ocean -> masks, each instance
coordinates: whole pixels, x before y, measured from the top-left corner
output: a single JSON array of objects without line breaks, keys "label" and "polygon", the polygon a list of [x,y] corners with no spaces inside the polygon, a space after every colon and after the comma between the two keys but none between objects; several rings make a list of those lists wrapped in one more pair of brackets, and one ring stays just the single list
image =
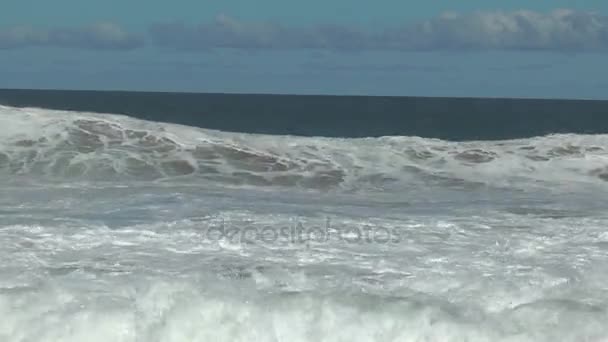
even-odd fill
[{"label": "ocean", "polygon": [[111,341],[116,342],[255,341],[608,341],[608,102],[513,99],[472,99],[426,98],[0,90],[0,341]]}]

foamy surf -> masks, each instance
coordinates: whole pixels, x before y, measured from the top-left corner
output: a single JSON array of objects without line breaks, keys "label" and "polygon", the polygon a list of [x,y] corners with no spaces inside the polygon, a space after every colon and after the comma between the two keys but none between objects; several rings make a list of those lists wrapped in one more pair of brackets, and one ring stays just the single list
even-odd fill
[{"label": "foamy surf", "polygon": [[325,296],[317,294],[270,295],[257,297],[200,293],[205,283],[184,284],[176,282],[164,283],[150,279],[138,288],[131,285],[123,288],[118,283],[107,284],[125,292],[112,297],[99,293],[73,293],[65,289],[47,288],[36,296],[15,295],[2,305],[18,305],[22,310],[0,310],[7,317],[0,326],[0,336],[9,341],[117,341],[121,342],[142,341],[182,342],[189,341],[441,341],[603,341],[606,314],[593,306],[564,302],[538,302],[496,313],[485,313],[477,308],[462,308],[426,297],[397,299],[360,295],[346,296],[338,293]]},{"label": "foamy surf", "polygon": [[231,133],[134,119],[126,116],[0,107],[0,247],[0,341],[177,341],[604,341],[608,339],[606,288],[608,269],[606,184],[608,135],[555,135],[518,140],[454,142],[416,137],[389,137],[358,139],[312,138]]},{"label": "foamy surf", "polygon": [[392,137],[353,139],[311,138],[230,133],[164,123],[149,122],[118,115],[64,112],[40,109],[0,107],[0,124],[5,128],[0,135],[0,171],[11,174],[87,180],[143,180],[195,182],[201,184],[219,184],[227,186],[294,187],[311,189],[368,190],[376,188],[384,191],[410,189],[412,185],[463,186],[487,185],[509,187],[538,186],[544,183],[546,187],[580,184],[604,187],[608,180],[608,135],[556,135],[527,139],[492,142],[453,142],[415,137]]}]

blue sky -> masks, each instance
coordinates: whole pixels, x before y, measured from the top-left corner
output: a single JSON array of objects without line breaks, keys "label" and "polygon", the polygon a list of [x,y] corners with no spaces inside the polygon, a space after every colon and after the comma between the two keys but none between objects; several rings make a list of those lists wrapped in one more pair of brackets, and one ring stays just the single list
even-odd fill
[{"label": "blue sky", "polygon": [[328,94],[578,98],[608,98],[608,69],[605,62],[608,52],[608,0],[571,1],[504,1],[497,5],[484,1],[472,0],[461,2],[440,0],[419,2],[391,0],[377,2],[349,0],[293,2],[269,0],[179,1],[149,1],[4,0],[0,18],[0,88],[110,89],[132,90]]}]

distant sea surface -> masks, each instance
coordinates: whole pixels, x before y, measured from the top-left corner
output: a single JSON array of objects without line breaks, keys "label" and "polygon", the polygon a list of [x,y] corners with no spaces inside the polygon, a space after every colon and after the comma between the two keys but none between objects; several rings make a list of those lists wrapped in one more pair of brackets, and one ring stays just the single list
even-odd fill
[{"label": "distant sea surface", "polygon": [[0,90],[0,315],[0,341],[148,341],[169,342],[198,341],[608,341],[608,102],[602,101],[200,94],[70,91]]},{"label": "distant sea surface", "polygon": [[17,107],[39,107],[59,110],[122,114],[144,120],[165,122],[225,131],[265,134],[340,137],[348,138],[396,135],[446,139],[451,140],[490,140],[522,138],[559,133],[572,133],[585,134],[608,133],[608,101],[574,100],[447,98],[336,96],[257,95],[239,94],[156,93],[152,92],[120,92],[25,90],[0,90],[0,104]]}]

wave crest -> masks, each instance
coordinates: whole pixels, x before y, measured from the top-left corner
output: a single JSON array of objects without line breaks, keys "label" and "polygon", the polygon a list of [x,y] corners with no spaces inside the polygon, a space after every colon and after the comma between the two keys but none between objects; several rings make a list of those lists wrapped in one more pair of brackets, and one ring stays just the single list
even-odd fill
[{"label": "wave crest", "polygon": [[555,135],[518,140],[453,142],[415,137],[391,137],[350,139],[295,137],[231,133],[178,125],[145,121],[119,115],[56,111],[43,109],[0,107],[0,123],[4,128],[0,133],[0,172],[17,175],[75,180],[125,180],[206,182],[220,185],[297,187],[316,189],[355,189],[405,190],[418,185],[455,186],[549,184],[580,183],[605,184],[608,180],[608,135]]}]

